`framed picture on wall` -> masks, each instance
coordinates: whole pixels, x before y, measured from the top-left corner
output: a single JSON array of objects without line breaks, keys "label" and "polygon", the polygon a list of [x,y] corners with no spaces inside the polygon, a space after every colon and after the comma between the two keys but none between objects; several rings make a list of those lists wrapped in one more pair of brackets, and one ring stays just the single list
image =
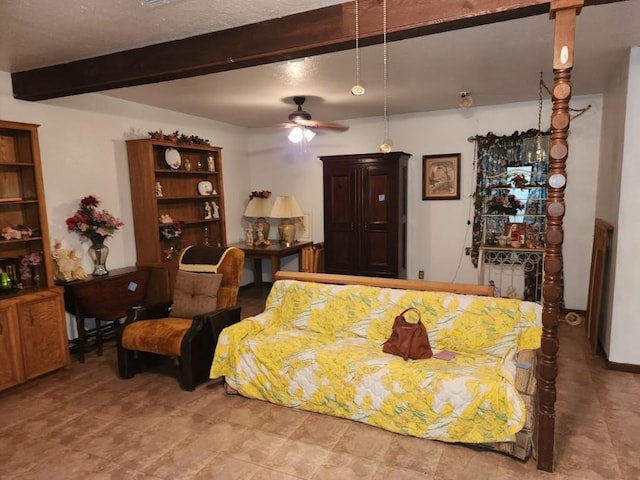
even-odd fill
[{"label": "framed picture on wall", "polygon": [[423,155],[423,180],[422,200],[455,200],[460,199],[460,176],[461,154],[458,153],[454,154],[430,155]]},{"label": "framed picture on wall", "polygon": [[312,241],[312,233],[311,214],[305,213],[304,215],[296,220],[296,241],[303,242]]}]

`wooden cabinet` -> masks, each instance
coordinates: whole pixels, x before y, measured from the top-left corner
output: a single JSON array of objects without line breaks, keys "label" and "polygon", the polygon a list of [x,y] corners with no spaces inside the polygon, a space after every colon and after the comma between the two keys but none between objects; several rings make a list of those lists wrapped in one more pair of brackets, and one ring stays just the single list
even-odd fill
[{"label": "wooden cabinet", "polygon": [[59,320],[64,317],[62,290],[52,289],[34,292],[6,300],[0,304],[0,382],[0,390],[39,376],[64,366],[69,362],[69,352],[67,339],[66,324]]},{"label": "wooden cabinet", "polygon": [[197,244],[226,245],[225,211],[224,205],[221,148],[207,145],[187,145],[152,139],[127,140],[127,145],[137,258],[138,264],[149,265],[172,262],[173,258],[168,254],[169,242],[160,235],[161,224],[160,217],[166,215],[183,225],[180,240],[182,246]]},{"label": "wooden cabinet", "polygon": [[330,273],[374,276],[394,278],[406,278],[407,196],[407,173],[409,154],[401,152],[327,156],[320,157],[323,163],[325,270]]},{"label": "wooden cabinet", "polygon": [[[0,294],[20,294],[29,288],[49,287],[53,286],[53,272],[43,187],[38,140],[37,125],[14,122],[0,121],[0,228],[2,232],[0,239],[0,267],[10,275],[14,287],[19,285],[25,289],[0,292]],[[42,258],[41,265],[31,271],[38,272],[39,283],[34,287],[31,276],[27,279],[24,273],[25,269],[21,261],[28,254],[39,254]]]},{"label": "wooden cabinet", "polygon": [[[0,239],[0,269],[10,277],[10,284],[0,287],[0,390],[66,365],[69,359],[62,291],[54,286],[51,254],[38,139],[37,125],[16,122],[0,121],[0,228],[2,232]],[[34,256],[40,260],[33,262]]]}]

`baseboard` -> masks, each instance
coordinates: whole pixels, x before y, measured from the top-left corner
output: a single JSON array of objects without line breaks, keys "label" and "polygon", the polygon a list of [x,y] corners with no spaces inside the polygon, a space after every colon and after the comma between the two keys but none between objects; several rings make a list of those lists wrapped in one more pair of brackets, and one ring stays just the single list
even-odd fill
[{"label": "baseboard", "polygon": [[620,363],[614,362],[609,361],[605,355],[605,360],[607,368],[611,370],[626,372],[631,373],[640,374],[640,365]]}]

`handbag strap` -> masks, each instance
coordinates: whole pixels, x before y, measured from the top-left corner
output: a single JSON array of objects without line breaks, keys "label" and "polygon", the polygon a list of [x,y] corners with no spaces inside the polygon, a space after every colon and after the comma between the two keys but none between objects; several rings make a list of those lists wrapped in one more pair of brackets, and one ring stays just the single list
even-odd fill
[{"label": "handbag strap", "polygon": [[413,310],[414,311],[415,311],[418,316],[418,322],[416,323],[421,323],[421,316],[420,312],[417,308],[413,307],[408,307],[410,308],[406,308],[399,316],[402,316],[405,320],[406,322],[405,314],[406,313]]}]

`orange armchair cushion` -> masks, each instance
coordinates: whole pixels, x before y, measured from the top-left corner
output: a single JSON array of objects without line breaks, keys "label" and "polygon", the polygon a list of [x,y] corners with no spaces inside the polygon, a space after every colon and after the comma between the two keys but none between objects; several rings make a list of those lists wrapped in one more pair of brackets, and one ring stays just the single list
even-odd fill
[{"label": "orange armchair cushion", "polygon": [[181,343],[184,336],[192,324],[192,319],[168,317],[168,318],[149,320],[143,320],[131,323],[124,330],[122,336],[122,346],[130,350],[150,352],[162,355],[177,356],[181,356]]}]

